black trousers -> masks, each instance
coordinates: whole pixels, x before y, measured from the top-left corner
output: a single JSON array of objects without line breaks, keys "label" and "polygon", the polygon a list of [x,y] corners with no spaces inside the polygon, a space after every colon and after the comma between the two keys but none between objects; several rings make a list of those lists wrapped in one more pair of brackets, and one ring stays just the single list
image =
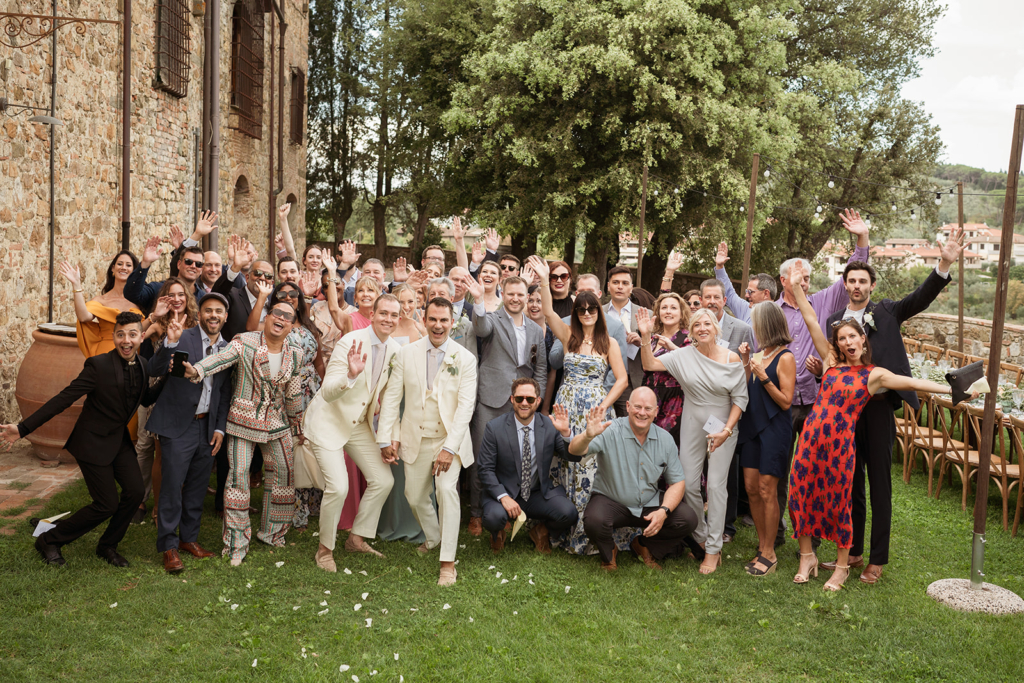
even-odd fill
[{"label": "black trousers", "polygon": [[855,433],[855,468],[852,495],[853,544],[849,554],[856,556],[863,555],[867,508],[865,485],[865,469],[867,474],[867,482],[870,486],[872,519],[869,564],[884,565],[888,563],[892,515],[891,460],[896,431],[892,404],[886,398],[869,400],[857,423]]},{"label": "black trousers", "polygon": [[[779,526],[776,538],[776,544],[786,541],[786,526],[785,519],[788,508],[788,484],[794,449],[813,404],[791,405],[791,415],[792,433],[790,446],[788,450],[784,476],[780,478],[777,489],[780,514],[779,521]],[[821,540],[815,539],[817,545]]]},{"label": "black trousers", "polygon": [[[528,501],[524,501],[522,495],[516,496],[515,501],[530,519],[544,522],[550,532],[564,533],[578,522],[578,511],[561,488],[549,499],[544,498],[538,485],[532,491]],[[482,524],[493,536],[500,532],[508,522],[512,521],[500,501],[486,496],[483,501]]]},{"label": "black trousers", "polygon": [[[121,445],[113,461],[107,465],[98,465],[82,462],[78,464],[93,502],[66,518],[59,520],[55,527],[41,536],[46,543],[61,546],[71,543],[109,519],[108,526],[98,542],[97,549],[115,548],[123,538],[134,514],[144,499],[144,487],[135,449],[126,428]],[[118,494],[118,484],[122,490]]]},{"label": "black trousers", "polygon": [[[613,533],[616,528],[629,527],[637,527],[646,528],[650,523],[642,517],[656,510],[657,506],[643,508],[640,516],[634,516],[626,506],[602,494],[593,493],[584,512],[584,531],[592,543],[598,548],[603,563],[612,562],[614,544]],[[653,537],[639,537],[639,543],[648,549],[656,560],[681,554],[685,546],[683,541],[697,526],[696,514],[689,505],[682,501],[668,516],[660,531]]]},{"label": "black trousers", "polygon": [[[162,478],[157,521],[157,551],[162,552],[177,548],[180,542],[197,542],[203,504],[214,460],[211,454],[213,448],[206,440],[209,417],[194,420],[183,435],[177,438],[160,437],[162,453]],[[221,450],[227,450],[226,435]]]}]

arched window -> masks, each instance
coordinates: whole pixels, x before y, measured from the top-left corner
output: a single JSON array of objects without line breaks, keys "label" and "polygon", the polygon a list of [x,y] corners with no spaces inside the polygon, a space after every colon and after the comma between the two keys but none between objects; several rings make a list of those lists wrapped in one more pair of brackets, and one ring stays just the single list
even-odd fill
[{"label": "arched window", "polygon": [[234,190],[235,195],[245,194],[249,194],[249,184],[247,179],[244,175],[240,175],[236,181],[235,185]]},{"label": "arched window", "polygon": [[264,17],[261,3],[257,0],[237,0],[232,15],[231,69],[231,104],[236,117],[234,128],[251,137],[261,139],[262,132],[264,51]]}]

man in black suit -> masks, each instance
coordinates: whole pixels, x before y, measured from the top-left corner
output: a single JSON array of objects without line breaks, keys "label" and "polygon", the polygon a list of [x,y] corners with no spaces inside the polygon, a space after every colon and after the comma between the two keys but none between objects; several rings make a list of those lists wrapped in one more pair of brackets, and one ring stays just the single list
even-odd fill
[{"label": "man in black suit", "polygon": [[[274,286],[274,270],[269,262],[262,260],[254,260],[254,252],[246,241],[233,234],[230,238],[232,261],[219,279],[213,284],[212,291],[227,297],[229,308],[222,332],[225,341],[230,342],[236,334],[246,332],[247,321],[258,296],[257,283],[261,280],[270,286]],[[251,264],[251,268],[243,279],[244,285],[239,287],[241,275]]]},{"label": "man in black suit", "polygon": [[567,495],[565,489],[551,481],[549,474],[552,458],[556,454],[563,459],[580,460],[568,453],[566,441],[570,434],[568,416],[564,406],[555,406],[552,419],[537,413],[542,398],[538,383],[532,378],[520,377],[512,383],[511,399],[513,411],[492,420],[486,425],[481,448],[477,456],[479,476],[485,491],[482,524],[492,535],[491,547],[497,554],[504,546],[506,536],[505,525],[525,511],[527,518],[539,521],[528,533],[539,552],[550,554],[549,528],[557,533],[564,532],[578,522],[578,511]]},{"label": "man in black suit", "polygon": [[[163,553],[164,569],[171,574],[185,569],[179,555],[179,549],[199,558],[211,557],[215,554],[199,546],[198,537],[203,503],[215,457],[222,448],[232,391],[229,373],[218,373],[196,384],[182,377],[170,377],[147,421],[147,429],[159,437],[162,450],[162,484],[157,521],[157,551]],[[208,293],[199,303],[199,325],[185,330],[181,322],[173,320],[169,322],[165,339],[149,363],[150,374],[156,378],[167,374],[173,352],[184,352],[195,362],[220,351],[227,343],[219,335],[228,310],[227,298],[217,293]]]},{"label": "man in black suit", "polygon": [[[117,316],[113,334],[115,350],[86,359],[82,372],[69,386],[21,423],[2,425],[2,437],[8,444],[26,436],[66,409],[82,396],[86,398],[80,417],[64,447],[75,457],[93,500],[91,504],[58,521],[56,527],[37,537],[35,546],[48,564],[61,565],[66,563],[59,549],[95,528],[106,519],[111,519],[97,546],[96,554],[114,566],[127,567],[129,562],[117,552],[117,546],[124,536],[134,513],[143,500],[144,488],[141,474],[127,426],[140,404],[151,405],[159,394],[161,384],[149,386],[147,369],[136,353],[143,339],[140,315],[123,311]],[[118,484],[122,489],[118,498]]]},{"label": "man in black suit", "polygon": [[[855,435],[856,448],[852,514],[853,544],[850,551],[849,567],[862,566],[866,517],[865,468],[871,491],[872,522],[869,563],[859,579],[868,584],[877,583],[888,560],[892,514],[891,457],[896,435],[894,412],[905,401],[916,410],[920,403],[915,392],[900,391],[877,394],[865,407],[858,420]],[[843,320],[853,318],[862,326],[870,343],[872,364],[909,377],[911,373],[900,327],[908,319],[925,310],[950,281],[949,269],[957,260],[962,249],[963,232],[957,229],[940,249],[940,261],[935,269],[915,291],[898,301],[886,299],[876,303],[871,302],[871,295],[876,285],[876,271],[866,262],[852,261],[845,266],[843,280],[850,302],[844,311],[838,311],[828,318],[829,330]]]}]

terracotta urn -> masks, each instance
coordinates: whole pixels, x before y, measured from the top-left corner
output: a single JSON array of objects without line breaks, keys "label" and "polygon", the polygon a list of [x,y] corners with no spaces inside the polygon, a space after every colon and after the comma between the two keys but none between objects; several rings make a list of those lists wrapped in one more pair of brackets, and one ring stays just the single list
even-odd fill
[{"label": "terracotta urn", "polygon": [[[17,377],[15,395],[22,417],[30,415],[65,388],[82,371],[85,360],[76,338],[75,326],[46,324],[32,332],[33,342],[22,361]],[[28,436],[27,440],[33,444],[35,454],[42,460],[59,460],[63,462],[75,462],[74,457],[63,448],[81,412],[84,401],[84,396],[66,410]]]}]

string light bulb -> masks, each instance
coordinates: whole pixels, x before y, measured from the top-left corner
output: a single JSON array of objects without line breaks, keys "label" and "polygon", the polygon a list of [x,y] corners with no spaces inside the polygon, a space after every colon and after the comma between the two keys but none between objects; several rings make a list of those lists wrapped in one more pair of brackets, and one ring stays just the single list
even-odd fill
[{"label": "string light bulb", "polygon": [[936,206],[938,206],[942,204],[942,202],[941,193],[936,193],[936,194],[934,202]]},{"label": "string light bulb", "polygon": [[830,180],[828,182],[828,187],[831,189],[835,187],[835,183],[833,179],[830,176]]},{"label": "string light bulb", "polygon": [[739,205],[739,212],[745,212],[745,206],[746,205],[743,204]]},{"label": "string light bulb", "polygon": [[816,206],[815,212],[816,214],[820,214],[823,210],[823,208],[820,204]]},{"label": "string light bulb", "polygon": [[912,209],[910,214],[910,218],[913,220],[916,220],[917,218],[916,211]]},{"label": "string light bulb", "polygon": [[895,213],[898,209],[897,205],[894,201],[891,206],[891,210]]},{"label": "string light bulb", "polygon": [[865,225],[869,227],[871,226],[871,222],[870,215],[867,215],[865,218]]},{"label": "string light bulb", "polygon": [[770,176],[770,167],[766,169],[763,174],[766,179],[768,179]]}]

